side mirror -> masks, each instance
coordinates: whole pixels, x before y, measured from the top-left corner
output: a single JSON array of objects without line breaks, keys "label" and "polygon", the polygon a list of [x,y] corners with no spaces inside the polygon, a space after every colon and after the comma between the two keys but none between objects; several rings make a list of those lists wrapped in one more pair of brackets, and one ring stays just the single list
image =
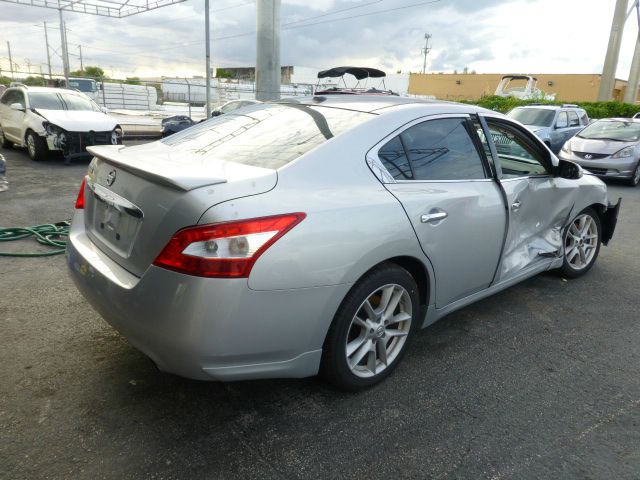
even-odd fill
[{"label": "side mirror", "polygon": [[218,110],[214,110],[211,114],[211,117],[216,117],[222,115],[222,112]]},{"label": "side mirror", "polygon": [[101,106],[100,105],[100,110],[104,113],[106,114],[109,113],[109,109],[107,107]]},{"label": "side mirror", "polygon": [[12,110],[21,111],[25,112],[25,107],[20,103],[17,102],[10,105],[10,107]]},{"label": "side mirror", "polygon": [[557,167],[556,168],[556,176],[562,178],[571,180],[575,180],[580,179],[583,175],[583,169],[577,164],[573,162],[565,160],[560,159]]}]

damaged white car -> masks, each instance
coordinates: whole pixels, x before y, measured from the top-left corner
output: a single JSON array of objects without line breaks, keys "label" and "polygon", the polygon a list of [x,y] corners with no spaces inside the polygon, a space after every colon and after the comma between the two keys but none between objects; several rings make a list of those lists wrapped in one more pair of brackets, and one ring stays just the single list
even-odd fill
[{"label": "damaged white car", "polygon": [[0,143],[4,149],[15,145],[26,148],[32,160],[37,161],[44,159],[52,151],[60,151],[68,162],[75,157],[90,156],[86,151],[86,146],[101,145],[116,145],[122,143],[122,129],[112,117],[103,112],[98,105],[82,93],[70,90],[53,88],[20,86],[7,89],[0,99]]}]

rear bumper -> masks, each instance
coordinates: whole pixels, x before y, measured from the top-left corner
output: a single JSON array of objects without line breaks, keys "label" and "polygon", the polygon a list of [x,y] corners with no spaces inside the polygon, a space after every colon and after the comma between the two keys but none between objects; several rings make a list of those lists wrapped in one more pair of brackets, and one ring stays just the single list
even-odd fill
[{"label": "rear bumper", "polygon": [[82,294],[104,319],[129,340],[131,344],[151,358],[161,370],[194,379],[234,380],[263,378],[312,376],[318,372],[323,341],[335,311],[350,286],[342,285],[291,290],[255,291],[248,287],[246,279],[208,279],[184,275],[151,265],[140,279],[121,268],[95,247],[84,231],[82,211],[76,211],[67,249],[67,262],[74,282]]},{"label": "rear bumper", "polygon": [[616,204],[610,204],[605,211],[603,215],[602,228],[603,229],[602,236],[602,244],[607,245],[613,236],[617,223],[618,216],[621,203],[621,198],[619,198]]}]

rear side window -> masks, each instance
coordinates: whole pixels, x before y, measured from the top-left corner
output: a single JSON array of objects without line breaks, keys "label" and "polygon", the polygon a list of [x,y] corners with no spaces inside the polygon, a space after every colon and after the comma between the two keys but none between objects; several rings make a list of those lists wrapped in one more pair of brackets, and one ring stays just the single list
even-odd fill
[{"label": "rear side window", "polygon": [[582,125],[588,125],[589,121],[586,111],[582,110],[580,111],[579,112],[580,120]]},{"label": "rear side window", "polygon": [[162,142],[173,147],[177,150],[184,151],[207,158],[224,160],[262,168],[277,169],[289,163],[330,139],[374,117],[374,114],[327,107],[298,104],[259,104],[252,107],[248,107],[240,114],[231,113],[215,117],[162,140]]},{"label": "rear side window", "polygon": [[384,165],[392,176],[397,180],[413,180],[413,174],[409,162],[403,146],[399,136],[396,136],[379,150],[378,155]]},{"label": "rear side window", "polygon": [[[432,120],[420,123],[406,130],[385,145],[379,152],[380,159],[394,177],[398,180],[452,180],[485,179],[485,172],[481,158],[470,136],[466,119],[462,118],[449,118]],[[399,146],[404,146],[404,157],[398,153],[395,162],[389,162],[388,151],[398,151]],[[405,158],[409,161],[407,167],[402,167],[403,162]]]},{"label": "rear side window", "polygon": [[568,111],[569,125],[571,127],[576,127],[580,125],[579,118],[578,120],[578,115],[573,111]]}]

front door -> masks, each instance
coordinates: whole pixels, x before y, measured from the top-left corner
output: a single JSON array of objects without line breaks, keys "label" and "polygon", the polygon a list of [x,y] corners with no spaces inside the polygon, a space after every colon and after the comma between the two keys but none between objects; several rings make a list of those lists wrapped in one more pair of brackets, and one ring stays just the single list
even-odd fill
[{"label": "front door", "polygon": [[429,120],[415,123],[386,142],[376,153],[396,182],[384,185],[402,204],[412,224],[424,252],[431,262],[435,275],[436,307],[441,308],[450,303],[488,287],[493,280],[499,261],[506,225],[505,207],[499,186],[489,174],[489,167],[481,148],[474,143],[475,127],[467,115],[433,117]]},{"label": "front door", "polygon": [[575,183],[556,178],[552,174],[552,167],[548,154],[533,135],[510,122],[494,118],[486,118],[490,136],[495,141],[500,175],[500,181],[506,197],[509,214],[509,226],[497,282],[507,280],[541,264],[547,264],[550,260],[562,254],[562,242],[563,226],[567,224],[572,207],[572,202],[568,201],[576,188]]}]

